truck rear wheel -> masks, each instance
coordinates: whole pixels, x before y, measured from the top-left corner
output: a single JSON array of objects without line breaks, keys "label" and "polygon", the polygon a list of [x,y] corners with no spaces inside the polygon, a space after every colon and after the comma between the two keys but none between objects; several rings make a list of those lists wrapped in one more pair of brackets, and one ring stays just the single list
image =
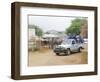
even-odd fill
[{"label": "truck rear wheel", "polygon": [[78,50],[78,52],[81,52],[81,48],[82,50],[81,46]]}]

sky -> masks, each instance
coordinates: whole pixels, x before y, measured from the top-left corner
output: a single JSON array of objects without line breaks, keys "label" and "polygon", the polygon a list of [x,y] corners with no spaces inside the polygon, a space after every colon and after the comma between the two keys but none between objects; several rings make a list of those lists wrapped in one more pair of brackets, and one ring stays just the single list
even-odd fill
[{"label": "sky", "polygon": [[77,17],[69,17],[65,16],[67,17],[57,16],[42,16],[32,15],[27,16],[29,17],[28,20],[29,25],[37,25],[38,26],[45,32],[49,30],[63,31],[65,31],[65,29],[69,27],[71,23],[71,21],[75,19]]}]

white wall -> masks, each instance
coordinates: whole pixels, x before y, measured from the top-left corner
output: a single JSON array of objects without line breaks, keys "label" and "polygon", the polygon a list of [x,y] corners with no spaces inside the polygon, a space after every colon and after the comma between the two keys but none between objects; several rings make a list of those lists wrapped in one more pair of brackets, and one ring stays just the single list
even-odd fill
[{"label": "white wall", "polygon": [[34,36],[35,38],[35,29],[29,29],[28,28],[29,32],[28,38],[29,37],[28,39],[31,40]]},{"label": "white wall", "polygon": [[[15,1],[15,0],[1,0],[0,3],[0,12],[1,10],[0,15],[0,82],[15,82],[15,80],[10,79],[10,72],[11,60],[10,62],[11,58],[11,2],[14,1]],[[62,4],[77,5],[82,5],[93,6],[97,6],[99,7],[98,18],[99,23],[100,21],[100,0],[17,0],[16,1],[19,1],[30,2],[28,1],[32,2],[47,3]],[[77,82],[84,81],[82,82],[88,81],[86,82],[92,81],[99,82],[100,80],[100,71],[99,71],[99,75],[95,76],[87,76],[71,77],[58,78],[46,79],[30,80],[28,81],[30,82],[34,81],[35,82],[48,82],[46,81],[50,82],[52,81],[67,82],[65,81],[70,82],[68,81],[73,82]],[[100,52],[99,50],[98,56],[99,54],[98,59],[99,61],[97,62],[100,62]],[[98,28],[99,32],[98,30],[98,35],[100,35],[100,28]],[[98,38],[98,42],[100,42],[100,38]],[[27,82],[27,80],[22,80],[25,82]],[[100,70],[100,63],[99,64],[99,68]],[[97,48],[100,49],[100,46]],[[100,45],[100,43],[97,44]],[[98,27],[100,26],[99,24]]]}]

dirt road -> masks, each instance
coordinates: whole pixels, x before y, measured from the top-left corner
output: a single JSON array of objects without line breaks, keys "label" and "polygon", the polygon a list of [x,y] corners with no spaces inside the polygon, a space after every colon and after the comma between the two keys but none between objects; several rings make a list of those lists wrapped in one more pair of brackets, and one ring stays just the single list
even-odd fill
[{"label": "dirt road", "polygon": [[31,52],[30,50],[28,60],[28,66],[41,66],[56,65],[67,65],[71,64],[69,65],[78,64],[86,64],[87,62],[87,53],[86,49],[82,50],[82,52],[78,53],[74,53],[70,55],[66,56],[62,55],[64,56],[58,56],[54,53],[52,49],[44,48],[46,49],[43,49],[39,51]]}]

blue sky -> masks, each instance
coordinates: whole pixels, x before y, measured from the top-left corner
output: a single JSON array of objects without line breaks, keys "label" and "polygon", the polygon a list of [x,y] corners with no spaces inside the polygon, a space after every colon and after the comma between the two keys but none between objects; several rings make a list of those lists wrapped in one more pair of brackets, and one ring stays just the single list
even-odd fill
[{"label": "blue sky", "polygon": [[61,17],[57,16],[38,16],[30,15],[32,16],[27,16],[29,17],[28,21],[29,25],[33,25],[32,24],[39,26],[42,30],[43,28],[44,33],[45,32],[49,30],[63,31],[65,31],[65,29],[69,27],[71,23],[72,20],[78,17],[63,17],[59,16]]}]

